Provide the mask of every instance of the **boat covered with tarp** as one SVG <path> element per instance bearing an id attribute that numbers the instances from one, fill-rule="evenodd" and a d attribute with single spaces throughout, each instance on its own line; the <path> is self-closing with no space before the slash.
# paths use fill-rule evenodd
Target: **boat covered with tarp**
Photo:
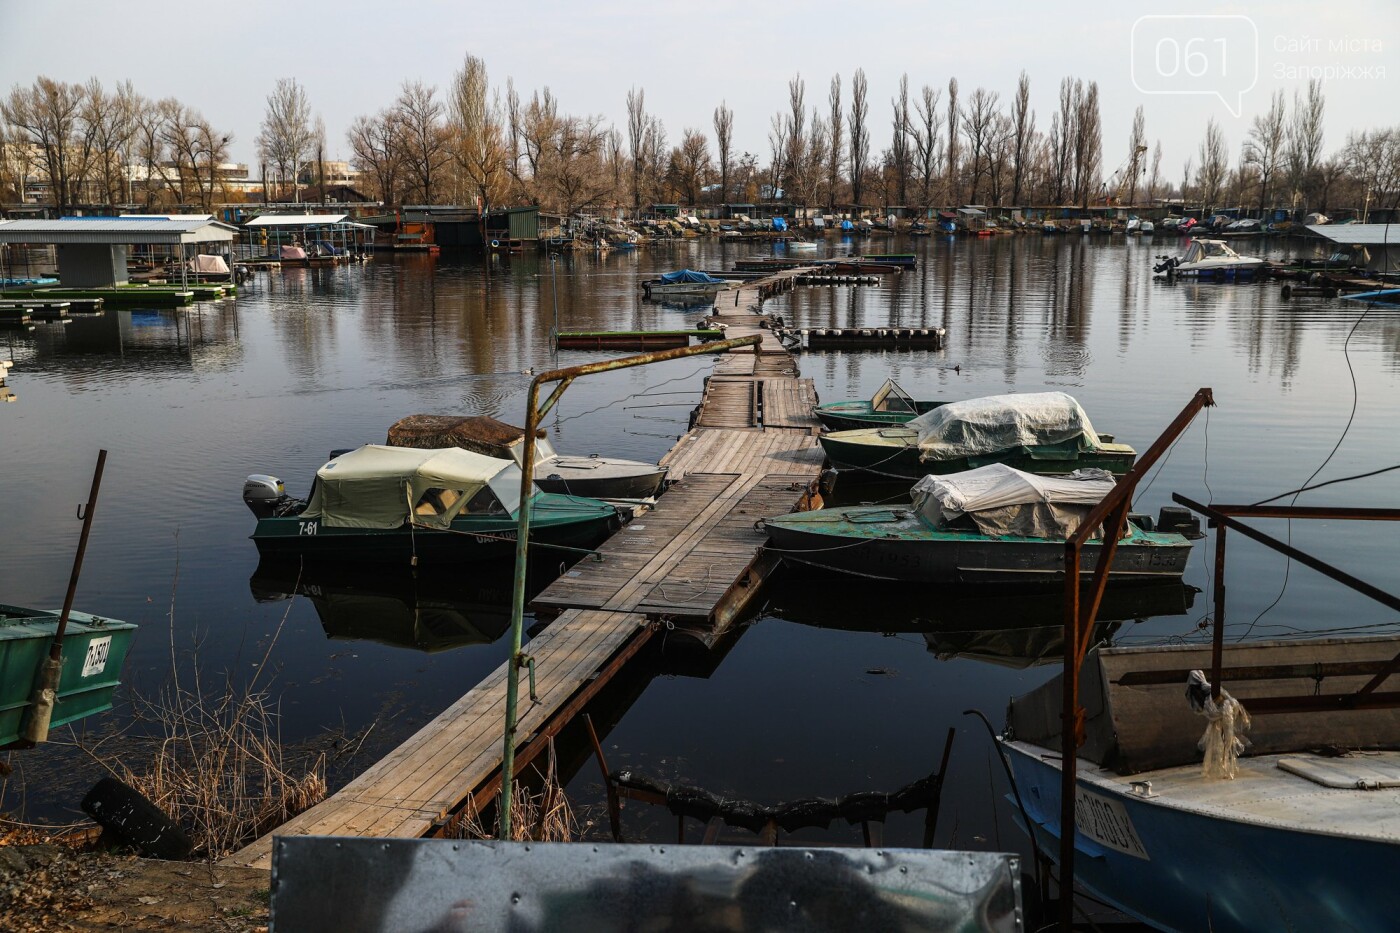
<path id="1" fill-rule="evenodd" d="M 1137 456 L 1133 448 L 1096 431 L 1080 403 L 1064 392 L 1043 392 L 982 397 L 939 405 L 901 425 L 832 432 L 818 438 L 828 458 L 838 469 L 866 471 L 885 476 L 916 478 L 923 475 L 957 473 L 993 463 L 1003 463 L 1023 471 L 1040 474 L 1067 474 L 1088 466 L 1121 475 L 1131 468 Z"/>
<path id="2" fill-rule="evenodd" d="M 686 295 L 708 295 L 738 285 L 737 281 L 717 277 L 705 272 L 688 269 L 682 269 L 663 274 L 657 278 L 643 281 L 641 284 L 646 297 L 656 297 Z"/>
<path id="3" fill-rule="evenodd" d="M 478 561 L 506 557 L 514 552 L 521 477 L 518 465 L 458 448 L 426 449 L 368 445 L 335 457 L 318 469 L 309 500 L 289 498 L 280 479 L 262 474 L 251 475 L 244 485 L 244 501 L 259 519 L 253 537 L 262 555 L 403 563 Z M 533 545 L 591 548 L 619 528 L 623 520 L 618 508 L 591 498 L 539 492 L 531 499 L 531 541 Z"/>
<path id="4" fill-rule="evenodd" d="M 631 500 L 653 499 L 660 493 L 668 470 L 652 463 L 593 455 L 572 456 L 557 454 L 544 431 L 538 431 L 535 443 L 534 484 L 543 491 L 604 499 Z M 419 414 L 406 417 L 389 427 L 387 445 L 398 447 L 429 448 L 457 447 L 486 456 L 523 464 L 525 429 L 485 416 Z"/>
<path id="5" fill-rule="evenodd" d="M 878 391 L 868 400 L 850 399 L 821 404 L 814 411 L 824 427 L 831 431 L 857 430 L 888 425 L 901 425 L 945 403 L 938 401 L 923 401 L 915 399 L 894 381 L 887 379 Z"/>
<path id="6" fill-rule="evenodd" d="M 113 696 L 137 625 L 70 609 L 63 639 L 58 691 L 49 723 L 50 729 L 111 709 Z M 43 666 L 48 660 L 60 619 L 61 612 L 0 605 L 0 748 L 20 744 L 20 735 Z"/>
<path id="7" fill-rule="evenodd" d="M 766 519 L 770 550 L 788 562 L 887 581 L 971 584 L 1043 583 L 1063 579 L 1065 542 L 1116 483 L 1112 474 L 1092 467 L 1053 477 L 1026 473 L 1003 464 L 993 464 L 959 474 L 925 476 L 912 489 L 912 506 L 835 507 Z M 1149 531 L 1131 520 L 1118 542 L 1109 580 L 1166 581 L 1182 577 L 1192 544 L 1181 533 Z M 1082 551 L 1082 565 L 1092 572 L 1102 545 L 1101 527 Z"/>

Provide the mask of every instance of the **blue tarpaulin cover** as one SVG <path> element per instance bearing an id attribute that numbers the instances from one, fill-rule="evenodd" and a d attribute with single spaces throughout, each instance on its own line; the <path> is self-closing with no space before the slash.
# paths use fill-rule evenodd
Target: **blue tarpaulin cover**
<path id="1" fill-rule="evenodd" d="M 787 225 L 783 217 L 774 217 L 772 220 L 772 229 L 776 231 L 783 231 L 787 230 Z"/>
<path id="2" fill-rule="evenodd" d="M 848 231 L 853 229 L 854 225 L 850 220 L 843 220 L 841 224 L 841 229 Z"/>
<path id="3" fill-rule="evenodd" d="M 687 284 L 720 283 L 726 281 L 703 272 L 686 269 L 660 275 L 661 281 L 667 284 Z"/>

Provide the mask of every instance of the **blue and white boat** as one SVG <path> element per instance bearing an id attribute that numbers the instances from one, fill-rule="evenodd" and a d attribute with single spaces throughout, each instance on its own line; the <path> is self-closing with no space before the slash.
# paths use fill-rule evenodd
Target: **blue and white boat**
<path id="1" fill-rule="evenodd" d="M 701 271 L 683 269 L 661 275 L 658 279 L 644 280 L 641 284 L 646 298 L 659 298 L 682 296 L 707 296 L 737 286 L 739 281 L 720 278 Z"/>
<path id="2" fill-rule="evenodd" d="M 1085 741 L 1077 755 L 1075 877 L 1081 887 L 1120 910 L 1162 930 L 1396 930 L 1400 909 L 1400 711 L 1381 702 L 1394 687 L 1383 684 L 1373 703 L 1342 704 L 1325 712 L 1270 712 L 1245 723 L 1249 745 L 1231 765 L 1233 778 L 1206 771 L 1197 747 L 1206 720 L 1194 712 L 1183 693 L 1191 671 L 1210 670 L 1210 646 L 1104 648 L 1088 655 L 1082 670 Z M 1226 646 L 1222 665 L 1232 693 L 1247 712 L 1252 699 L 1294 693 L 1348 694 L 1390 668 L 1400 648 L 1400 636 L 1243 643 Z M 1059 861 L 1061 788 L 1061 679 L 1012 701 L 1001 748 L 1009 763 L 1025 814 L 1042 853 Z"/>

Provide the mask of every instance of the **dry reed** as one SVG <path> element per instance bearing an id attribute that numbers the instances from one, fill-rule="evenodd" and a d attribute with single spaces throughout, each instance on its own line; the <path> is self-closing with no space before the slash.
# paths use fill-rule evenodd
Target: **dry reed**
<path id="1" fill-rule="evenodd" d="M 552 737 L 548 746 L 548 760 L 538 792 L 531 791 L 521 780 L 512 783 L 512 812 L 511 841 L 556 842 L 572 842 L 580 837 L 580 828 L 572 807 L 559 780 Z M 486 825 L 474 801 L 469 799 L 464 811 L 449 824 L 445 835 L 451 838 L 474 839 L 495 839 L 497 834 L 495 825 Z"/>

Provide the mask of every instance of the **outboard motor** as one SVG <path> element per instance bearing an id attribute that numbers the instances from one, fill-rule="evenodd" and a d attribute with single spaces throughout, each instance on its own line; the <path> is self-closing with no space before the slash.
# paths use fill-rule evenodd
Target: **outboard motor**
<path id="1" fill-rule="evenodd" d="M 1156 531 L 1163 533 L 1178 533 L 1189 539 L 1195 540 L 1204 537 L 1199 517 L 1185 508 L 1174 506 L 1166 506 L 1160 510 Z"/>
<path id="2" fill-rule="evenodd" d="M 1169 276 L 1173 275 L 1175 268 L 1179 262 L 1179 259 L 1175 257 L 1162 257 L 1164 261 L 1154 266 L 1154 272 L 1159 273 L 1165 273 Z"/>
<path id="3" fill-rule="evenodd" d="M 262 474 L 248 475 L 243 488 L 243 501 L 258 519 L 274 517 L 278 506 L 285 502 L 287 498 L 283 482 L 274 476 Z"/>

